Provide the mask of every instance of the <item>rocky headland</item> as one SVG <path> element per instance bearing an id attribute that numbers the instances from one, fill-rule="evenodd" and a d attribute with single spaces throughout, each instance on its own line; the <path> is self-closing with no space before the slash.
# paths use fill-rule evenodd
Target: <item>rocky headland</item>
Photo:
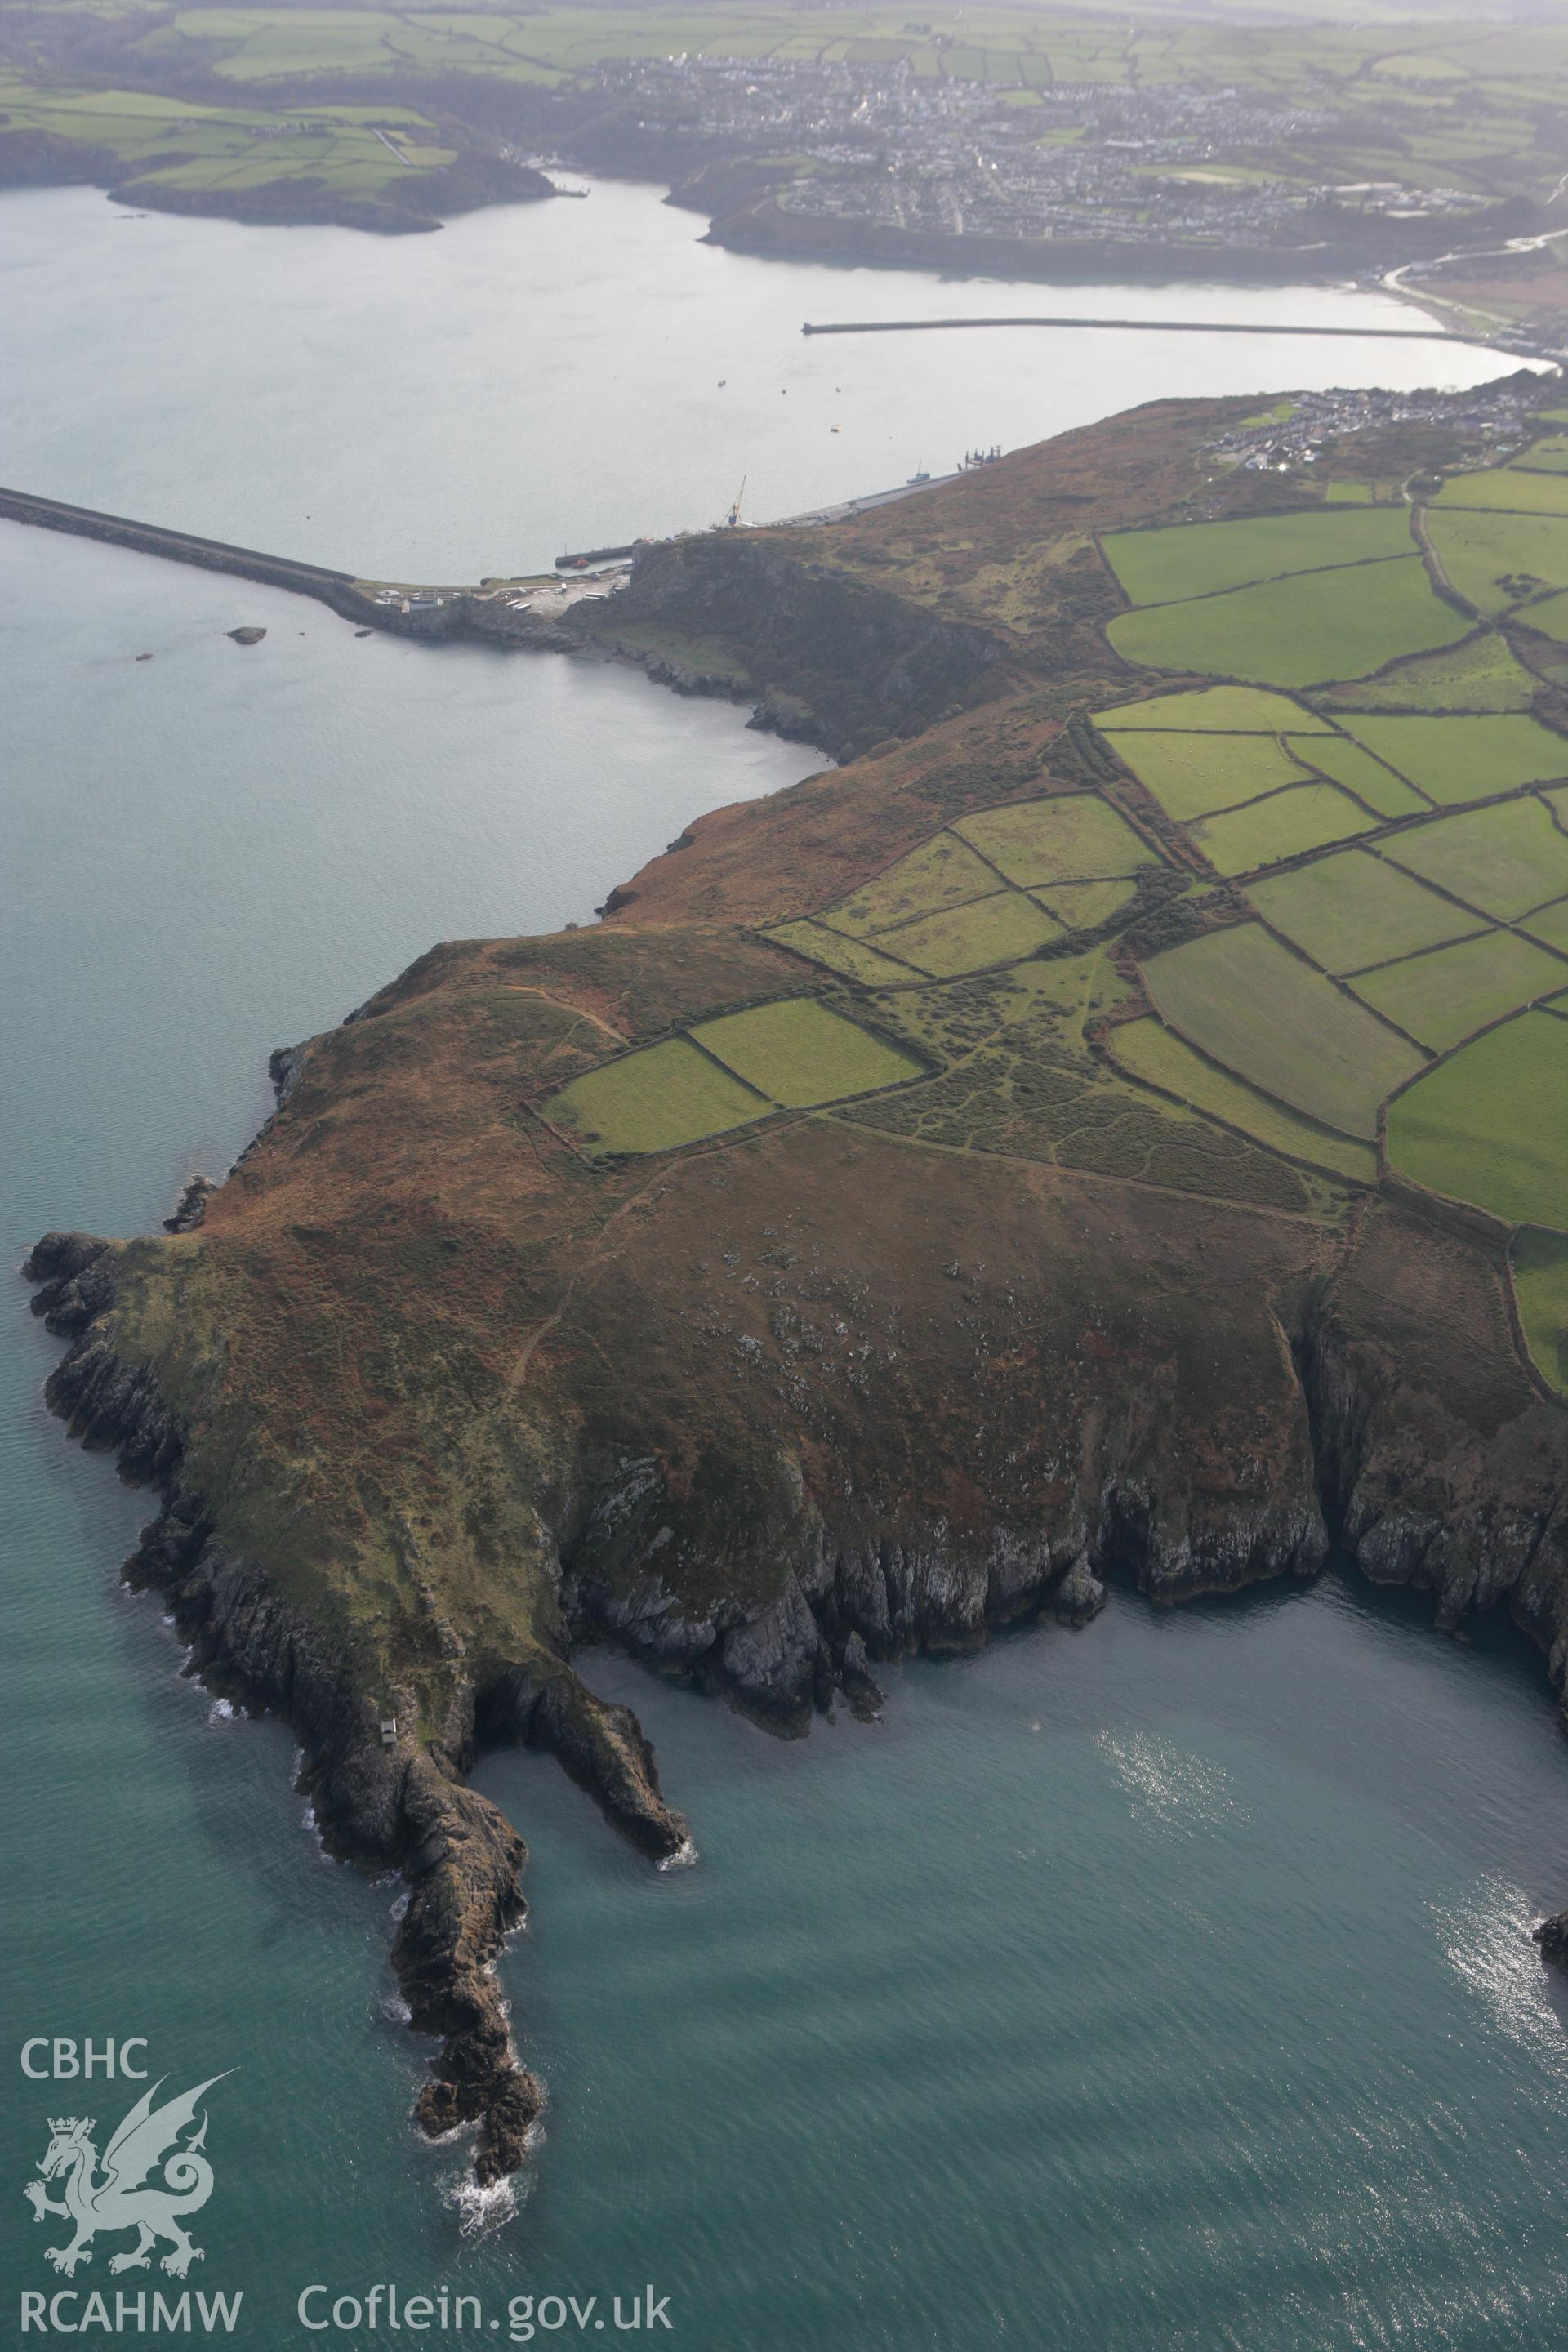
<path id="1" fill-rule="evenodd" d="M 517 1738 L 552 1751 L 654 1860 L 689 1851 L 635 1717 L 594 1696 L 573 1660 L 605 1641 L 724 1696 L 786 1735 L 839 1700 L 873 1713 L 879 1662 L 974 1649 L 1000 1624 L 1088 1622 L 1117 1578 L 1165 1603 L 1317 1571 L 1336 1542 L 1373 1579 L 1429 1590 L 1440 1625 L 1500 1606 L 1568 1669 L 1568 1415 L 1521 1346 L 1503 1228 L 1392 1176 L 1381 1156 L 1346 1176 L 1119 1093 L 1105 1039 L 1139 1000 L 1137 956 L 1234 913 L 1131 777 L 1111 776 L 1115 807 L 1169 858 L 1122 916 L 1082 924 L 1027 972 L 1094 969 L 1098 992 L 1033 1013 L 1031 1058 L 981 1100 L 1002 979 L 981 972 L 943 995 L 941 1030 L 915 1041 L 938 1118 L 912 1123 L 919 1090 L 796 1105 L 668 1150 L 611 1150 L 560 1113 L 562 1087 L 701 1024 L 784 1000 L 843 1004 L 837 982 L 770 930 L 856 890 L 939 827 L 1037 795 L 1099 793 L 1112 764 L 1084 716 L 1146 689 L 1103 634 L 1123 602 L 1099 549 L 1108 528 L 1283 506 L 1289 486 L 1212 467 L 1204 453 L 1245 403 L 1155 404 L 830 530 L 721 533 L 647 551 L 603 634 L 633 648 L 722 646 L 731 683 L 800 712 L 847 762 L 770 799 L 715 812 L 615 891 L 596 930 L 437 946 L 337 1027 L 274 1057 L 278 1110 L 229 1176 L 158 1238 L 47 1234 L 28 1260 L 37 1311 L 68 1344 L 47 1395 L 70 1429 L 161 1498 L 127 1574 L 163 1593 L 203 1675 L 296 1727 L 322 1833 L 342 1852 L 404 1871 L 411 1895 L 392 1956 L 416 2025 L 445 2039 L 418 2109 L 428 2129 L 474 2124 L 481 2179 L 516 2166 L 543 2093 L 515 2058 L 490 1962 L 521 1907 L 522 1841 L 464 1777 L 484 1742 Z M 892 1000 L 863 1017 L 889 1036 Z"/>

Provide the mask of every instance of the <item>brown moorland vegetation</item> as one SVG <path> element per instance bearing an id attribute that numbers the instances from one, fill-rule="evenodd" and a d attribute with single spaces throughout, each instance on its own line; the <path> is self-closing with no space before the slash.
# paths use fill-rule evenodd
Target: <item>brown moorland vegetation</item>
<path id="1" fill-rule="evenodd" d="M 1335 1538 L 1375 1577 L 1429 1588 L 1443 1622 L 1503 1601 L 1562 1664 L 1568 1628 L 1568 1417 L 1524 1345 L 1500 1219 L 1403 1174 L 1350 1085 L 1309 1084 L 1311 1036 L 1226 1058 L 1247 1006 L 1167 1013 L 1143 968 L 1245 922 L 1281 1001 L 1341 1003 L 1334 1040 L 1374 1037 L 1385 1090 L 1429 1055 L 1356 999 L 1203 856 L 1089 721 L 1114 706 L 1208 683 L 1131 669 L 1104 634 L 1124 604 L 1096 534 L 1314 502 L 1323 487 L 1222 472 L 1206 445 L 1246 403 L 1161 403 L 837 528 L 715 535 L 650 551 L 614 620 L 733 646 L 761 690 L 797 696 L 847 761 L 771 799 L 717 811 L 614 894 L 596 930 L 437 947 L 342 1025 L 279 1060 L 279 1109 L 192 1231 L 122 1243 L 49 1235 L 33 1255 L 41 1310 L 76 1343 L 50 1382 L 56 1408 L 165 1496 L 132 1571 L 165 1589 L 205 1671 L 296 1722 L 321 1819 L 343 1850 L 404 1867 L 414 1890 L 395 1957 L 417 2022 L 447 2037 L 420 2106 L 432 2129 L 476 2120 L 484 2178 L 516 2165 L 542 2093 L 516 2069 L 489 1960 L 518 1906 L 516 1833 L 463 1780 L 479 1742 L 511 1736 L 552 1748 L 646 1850 L 668 1857 L 685 1841 L 634 1718 L 596 1700 L 572 1667 L 576 1645 L 607 1636 L 795 1731 L 837 1697 L 874 1708 L 876 1660 L 975 1645 L 995 1623 L 1091 1616 L 1115 1574 L 1169 1601 L 1318 1569 Z M 1110 891 L 1066 860 L 1033 902 L 997 867 L 973 938 L 1029 943 L 981 968 L 932 978 L 898 959 L 931 877 L 979 866 L 990 831 L 892 879 L 873 959 L 814 954 L 807 927 L 950 826 L 998 805 L 1095 801 L 1141 845 Z M 658 1149 L 659 1088 L 637 1055 L 679 1042 L 681 1137 Z M 1373 822 L 1358 859 L 1459 821 L 1438 814 Z M 1164 1017 L 1175 1045 L 1117 1058 L 1116 1029 Z M 860 1075 L 801 1108 L 813 1054 Z M 1041 836 L 1078 844 L 1123 828 L 1041 822 Z"/>

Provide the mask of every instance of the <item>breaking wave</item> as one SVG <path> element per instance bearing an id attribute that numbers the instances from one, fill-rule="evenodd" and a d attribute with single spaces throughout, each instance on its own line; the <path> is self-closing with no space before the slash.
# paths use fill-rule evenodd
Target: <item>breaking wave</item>
<path id="1" fill-rule="evenodd" d="M 460 2173 L 450 2176 L 441 2183 L 441 2200 L 456 2216 L 459 2236 L 468 2241 L 482 2241 L 494 2235 L 513 2220 L 531 2190 L 531 2181 L 514 2173 L 488 2187 L 481 2186 L 466 2166 Z M 536 2125 L 528 2135 L 527 2146 L 531 2154 L 538 2128 Z"/>

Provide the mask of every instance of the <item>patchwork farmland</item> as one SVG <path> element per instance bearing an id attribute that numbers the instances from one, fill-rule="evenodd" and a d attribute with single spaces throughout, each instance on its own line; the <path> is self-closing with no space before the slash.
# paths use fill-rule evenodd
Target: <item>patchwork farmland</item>
<path id="1" fill-rule="evenodd" d="M 660 1151 L 788 1116 L 825 1116 L 903 1136 L 914 1146 L 1006 1154 L 1323 1219 L 1342 1216 L 1348 1190 L 1397 1178 L 1495 1225 L 1515 1265 L 1520 1326 L 1542 1378 L 1562 1386 L 1568 1335 L 1568 744 L 1552 689 L 1555 599 L 1568 611 L 1568 436 L 1556 430 L 1506 466 L 1447 480 L 1427 506 L 1327 498 L 1311 510 L 1109 532 L 1098 552 L 1126 604 L 1103 630 L 1128 669 L 1125 698 L 1079 713 L 1077 773 L 1044 772 L 995 804 L 955 814 L 847 895 L 762 930 L 801 962 L 800 992 L 635 1051 L 574 1079 L 551 1098 L 546 1114 L 590 1156 Z"/>

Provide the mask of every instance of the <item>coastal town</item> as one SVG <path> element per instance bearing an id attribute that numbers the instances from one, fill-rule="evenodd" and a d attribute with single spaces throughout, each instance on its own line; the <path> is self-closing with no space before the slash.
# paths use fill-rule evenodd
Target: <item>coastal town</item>
<path id="1" fill-rule="evenodd" d="M 905 61 L 807 64 L 683 56 L 607 66 L 595 79 L 605 94 L 637 104 L 640 128 L 664 121 L 722 151 L 784 155 L 795 167 L 776 198 L 783 210 L 805 217 L 833 217 L 907 229 L 1027 238 L 1120 235 L 1174 241 L 1293 241 L 1300 219 L 1331 205 L 1351 214 L 1462 220 L 1488 201 L 1473 190 L 1435 184 L 1415 194 L 1402 181 L 1337 181 L 1300 166 L 1311 149 L 1331 147 L 1340 117 L 1333 110 L 1268 102 L 1235 89 L 1057 85 L 1047 89 L 922 75 Z"/>
<path id="2" fill-rule="evenodd" d="M 1506 461 L 1535 431 L 1541 399 L 1531 374 L 1523 373 L 1458 393 L 1336 387 L 1301 394 L 1217 436 L 1208 447 L 1228 466 L 1250 472 L 1289 471 L 1318 463 L 1329 451 L 1340 452 L 1347 437 L 1405 428 L 1426 427 L 1473 432 L 1483 436 L 1499 462 Z"/>
<path id="3" fill-rule="evenodd" d="M 816 62 L 680 54 L 608 62 L 591 78 L 596 99 L 616 110 L 639 142 L 662 141 L 712 159 L 749 158 L 775 210 L 790 220 L 953 239 L 1122 242 L 1150 247 L 1311 248 L 1347 239 L 1434 256 L 1497 204 L 1492 192 L 1420 167 L 1369 176 L 1364 106 L 1351 120 L 1329 86 L 1317 104 L 1235 88 L 1057 82 L 1032 88 L 1022 58 L 1016 82 L 928 73 L 903 57 Z M 712 167 L 696 173 L 691 200 L 710 200 Z"/>

